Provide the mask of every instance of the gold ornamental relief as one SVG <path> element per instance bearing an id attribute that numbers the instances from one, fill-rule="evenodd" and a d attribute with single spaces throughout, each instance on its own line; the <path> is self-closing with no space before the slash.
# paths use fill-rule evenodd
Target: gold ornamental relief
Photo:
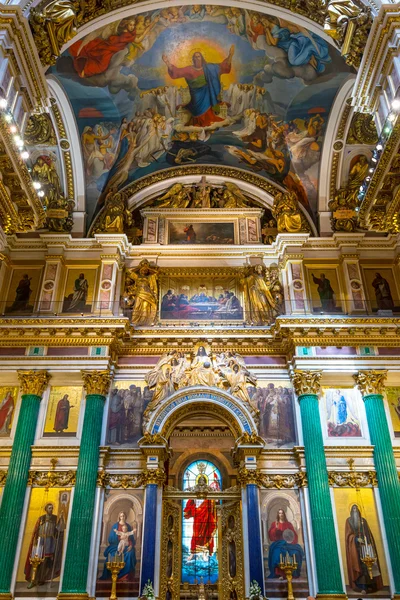
<path id="1" fill-rule="evenodd" d="M 358 388 L 361 392 L 363 396 L 374 394 L 383 394 L 385 388 L 385 384 L 387 376 L 387 371 L 385 370 L 380 371 L 376 370 L 368 370 L 366 371 L 360 371 L 355 375 L 353 376 L 356 382 Z"/>
<path id="2" fill-rule="evenodd" d="M 98 395 L 107 396 L 109 389 L 112 379 L 112 377 L 109 371 L 95 371 L 82 371 L 83 386 L 85 390 L 87 395 Z"/>
<path id="3" fill-rule="evenodd" d="M 321 381 L 322 372 L 318 371 L 295 370 L 292 374 L 292 383 L 295 390 L 296 395 L 299 396 L 307 394 L 312 394 L 319 395 L 321 386 L 320 379 Z"/>
<path id="4" fill-rule="evenodd" d="M 37 371 L 31 370 L 29 371 L 18 371 L 18 376 L 20 383 L 22 395 L 31 395 L 42 396 L 48 384 L 51 377 L 47 371 Z"/>

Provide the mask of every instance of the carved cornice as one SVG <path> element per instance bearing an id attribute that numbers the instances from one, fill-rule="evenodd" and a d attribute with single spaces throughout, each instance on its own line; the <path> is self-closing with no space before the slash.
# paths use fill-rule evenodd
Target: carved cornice
<path id="1" fill-rule="evenodd" d="M 291 375 L 292 382 L 295 392 L 298 397 L 304 395 L 308 394 L 312 394 L 319 395 L 321 386 L 320 379 L 321 381 L 322 372 L 320 371 L 294 370 Z"/>
<path id="2" fill-rule="evenodd" d="M 377 476 L 375 471 L 361 472 L 350 471 L 346 472 L 341 471 L 335 472 L 331 471 L 328 474 L 329 485 L 333 487 L 349 487 L 353 488 L 370 487 L 374 487 L 378 486 Z"/>
<path id="3" fill-rule="evenodd" d="M 29 370 L 31 371 L 18 371 L 18 378 L 20 382 L 21 390 L 22 395 L 31 395 L 42 396 L 48 384 L 51 377 L 48 372 L 43 370 L 39 371 Z"/>
<path id="4" fill-rule="evenodd" d="M 387 376 L 387 371 L 385 370 L 380 371 L 376 370 L 368 370 L 364 371 L 360 371 L 353 376 L 356 382 L 358 388 L 361 392 L 363 396 L 374 394 L 383 394 L 385 388 L 385 384 Z"/>
<path id="5" fill-rule="evenodd" d="M 70 487 L 75 486 L 76 478 L 76 472 L 71 470 L 67 471 L 30 471 L 28 481 L 28 486 L 47 487 L 45 488 L 56 487 Z"/>
<path id="6" fill-rule="evenodd" d="M 108 370 L 102 371 L 82 371 L 81 374 L 83 381 L 83 386 L 87 395 L 99 395 L 106 396 L 108 393 L 112 379 L 112 375 Z"/>
<path id="7" fill-rule="evenodd" d="M 102 488 L 129 489 L 133 489 L 145 486 L 147 482 L 146 478 L 143 473 L 133 474 L 109 473 L 101 470 L 98 474 L 97 482 L 97 486 Z"/>
<path id="8" fill-rule="evenodd" d="M 305 487 L 308 485 L 306 472 L 300 471 L 293 474 L 275 474 L 271 475 L 267 474 L 261 474 L 260 476 L 259 483 L 260 487 L 270 489 L 272 488 L 277 489 L 288 489 Z"/>

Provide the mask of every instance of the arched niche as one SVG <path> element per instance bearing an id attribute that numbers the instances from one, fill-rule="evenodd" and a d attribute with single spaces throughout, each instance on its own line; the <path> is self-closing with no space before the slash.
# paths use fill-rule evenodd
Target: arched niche
<path id="1" fill-rule="evenodd" d="M 249 410 L 239 400 L 227 393 L 217 388 L 205 388 L 201 386 L 195 386 L 180 390 L 161 403 L 152 413 L 146 426 L 146 431 L 152 434 L 160 433 L 165 439 L 169 438 L 175 426 L 190 413 L 191 415 L 209 413 L 217 415 L 221 420 L 225 421 L 232 432 L 234 439 L 238 439 L 243 433 L 258 433 L 255 422 Z"/>

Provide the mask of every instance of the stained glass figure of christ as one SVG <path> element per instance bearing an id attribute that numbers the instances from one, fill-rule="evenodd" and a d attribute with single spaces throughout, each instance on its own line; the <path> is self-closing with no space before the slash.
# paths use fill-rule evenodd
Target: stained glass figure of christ
<path id="1" fill-rule="evenodd" d="M 215 584 L 218 580 L 218 543 L 216 501 L 206 498 L 191 498 L 183 501 L 182 530 L 182 583 L 187 582 L 191 584 L 200 583 L 202 577 L 204 583 Z M 183 490 L 192 490 L 198 486 L 206 485 L 213 490 L 218 491 L 222 489 L 222 483 L 220 471 L 211 462 L 204 460 L 199 460 L 190 464 L 186 469 L 183 476 Z"/>

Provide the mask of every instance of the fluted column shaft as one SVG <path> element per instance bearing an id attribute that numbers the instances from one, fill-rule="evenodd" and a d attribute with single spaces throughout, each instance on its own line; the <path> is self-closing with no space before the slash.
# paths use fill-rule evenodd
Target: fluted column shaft
<path id="1" fill-rule="evenodd" d="M 320 419 L 318 401 L 321 372 L 295 371 L 293 378 L 293 382 L 300 405 L 301 418 L 308 483 L 309 498 L 314 545 L 319 597 L 330 595 L 344 594 L 333 513 Z"/>
<path id="2" fill-rule="evenodd" d="M 19 533 L 16 523 L 21 523 L 31 460 L 31 447 L 34 442 L 36 428 L 41 398 L 50 377 L 46 371 L 18 372 L 22 390 L 21 405 L 7 475 L 0 512 L 0 537 L 2 541 L 2 550 L 0 556 L 0 593 L 5 594 L 9 593 Z"/>
<path id="3" fill-rule="evenodd" d="M 109 371 L 82 373 L 84 381 L 84 386 L 87 392 L 85 412 L 82 432 L 75 487 L 65 562 L 65 566 L 60 597 L 64 595 L 80 595 L 87 596 L 87 583 L 91 545 L 93 517 L 95 502 L 96 487 L 104 405 L 110 382 Z"/>
<path id="4" fill-rule="evenodd" d="M 387 421 L 382 393 L 386 376 L 386 371 L 370 371 L 361 372 L 354 377 L 363 395 L 371 443 L 374 445 L 374 460 L 377 476 L 383 516 L 392 568 L 396 594 L 400 594 L 400 484 L 393 449 L 391 437 Z"/>

